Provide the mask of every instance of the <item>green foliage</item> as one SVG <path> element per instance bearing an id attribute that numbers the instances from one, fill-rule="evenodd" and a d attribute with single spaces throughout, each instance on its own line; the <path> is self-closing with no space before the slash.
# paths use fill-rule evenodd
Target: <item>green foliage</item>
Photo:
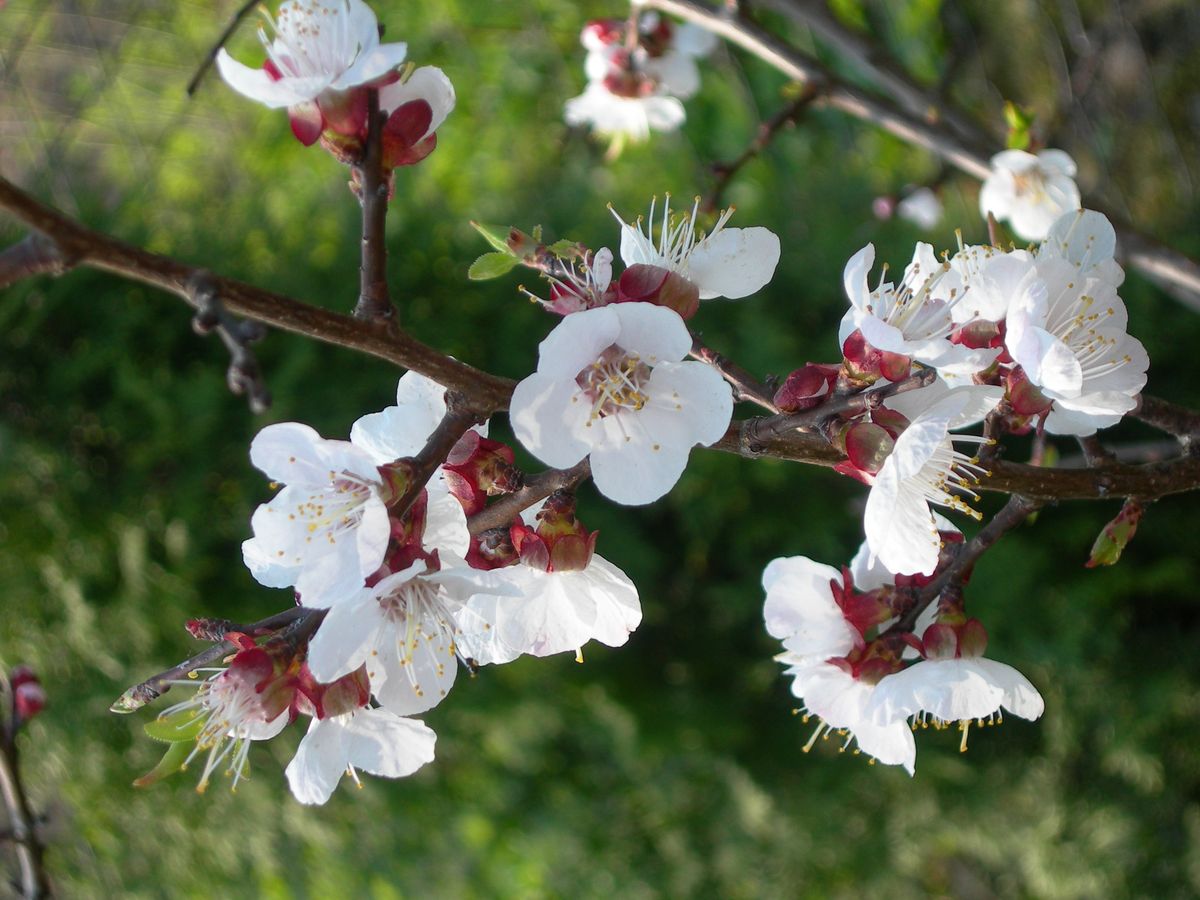
<path id="1" fill-rule="evenodd" d="M 760 621 L 762 565 L 779 554 L 847 562 L 861 538 L 861 486 L 819 470 L 698 451 L 675 491 L 647 509 L 617 509 L 585 489 L 579 514 L 601 533 L 599 552 L 625 569 L 641 589 L 646 621 L 624 649 L 584 648 L 586 660 L 528 660 L 462 677 L 450 700 L 424 717 L 439 734 L 437 761 L 407 780 L 342 787 L 322 810 L 299 807 L 287 795 L 282 772 L 299 738 L 298 727 L 251 752 L 251 777 L 231 796 L 221 778 L 200 798 L 190 772 L 140 790 L 129 784 L 140 771 L 163 772 L 153 708 L 121 718 L 106 711 L 123 689 L 197 651 L 182 622 L 199 614 L 255 621 L 291 601 L 254 583 L 239 561 L 251 511 L 271 490 L 246 458 L 252 435 L 267 422 L 297 419 L 340 437 L 358 416 L 392 403 L 398 371 L 379 361 L 274 332 L 257 348 L 276 406 L 258 419 L 224 387 L 225 348 L 190 331 L 187 310 L 170 296 L 85 269 L 56 280 L 38 279 L 0 293 L 0 661 L 36 667 L 51 701 L 22 738 L 26 778 L 37 805 L 50 811 L 50 867 L 64 896 L 181 897 L 528 897 L 1191 896 L 1200 890 L 1200 666 L 1193 648 L 1200 563 L 1188 544 L 1195 499 L 1172 498 L 1150 507 L 1119 568 L 1085 571 L 1089 542 L 1113 510 L 1096 503 L 1053 507 L 982 560 L 966 599 L 990 631 L 989 653 L 1026 671 L 1048 699 L 1044 721 L 981 730 L 961 757 L 956 735 L 922 732 L 916 779 L 839 752 L 833 739 L 802 755 L 807 737 Z M 121 238 L 332 309 L 350 310 L 358 289 L 358 210 L 338 163 L 293 141 L 284 116 L 241 100 L 211 76 L 191 102 L 182 87 L 235 4 L 9 1 L 0 14 L 4 121 L 20 123 L 0 162 L 7 176 Z M 481 245 L 470 221 L 545 222 L 546 240 L 581 239 L 594 249 L 619 239 L 607 202 L 629 220 L 665 190 L 686 198 L 708 187 L 711 162 L 735 158 L 783 100 L 784 79 L 734 49 L 717 53 L 682 130 L 603 162 L 603 147 L 561 125 L 561 103 L 584 86 L 578 32 L 586 16 L 624 15 L 621 5 L 540 0 L 517 4 L 456 0 L 422 4 L 377 1 L 380 17 L 417 63 L 442 65 L 460 96 L 429 160 L 398 173 L 388 232 L 390 282 L 406 329 L 452 355 L 511 378 L 528 374 L 553 319 L 518 296 L 511 279 L 469 281 Z M 1060 107 L 1059 57 L 1034 51 L 1011 67 L 1013 48 L 1053 29 L 1038 5 L 837 2 L 839 16 L 877 34 L 925 80 L 945 74 L 964 19 L 975 42 L 948 90 L 1004 134 L 996 96 L 1020 98 L 1058 143 L 1077 133 L 1085 193 L 1119 193 L 1142 226 L 1195 253 L 1200 215 L 1186 187 L 1187 163 L 1200 157 L 1186 127 L 1197 72 L 1181 3 L 1136 4 L 1160 41 L 1143 80 L 1088 97 L 1089 132 Z M 835 358 L 843 263 L 868 240 L 897 268 L 922 236 L 905 223 L 872 220 L 871 198 L 937 175 L 933 159 L 829 110 L 815 110 L 742 170 L 724 198 L 739 207 L 732 225 L 766 225 L 780 235 L 784 254 L 775 280 L 753 299 L 705 304 L 695 323 L 709 345 L 759 374 Z M 1132 274 L 1121 292 L 1152 359 L 1151 388 L 1171 400 L 1200 406 L 1193 360 L 1200 319 Z M 972 182 L 950 179 L 938 249 L 984 238 Z M 261 53 L 247 24 L 230 47 L 248 61 Z M 1149 433 L 1123 424 L 1114 438 L 1145 441 Z M 158 710 L 194 689 L 174 686 Z M 5 244 L 20 233 L 0 220 Z"/>

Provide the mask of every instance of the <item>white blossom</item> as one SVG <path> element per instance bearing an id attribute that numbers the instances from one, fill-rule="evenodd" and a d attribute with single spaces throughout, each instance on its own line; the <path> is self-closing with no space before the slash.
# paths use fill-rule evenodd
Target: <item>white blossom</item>
<path id="1" fill-rule="evenodd" d="M 846 749 L 853 739 L 860 750 L 886 765 L 901 765 L 911 776 L 915 770 L 916 748 L 911 729 L 902 718 L 878 722 L 868 711 L 876 686 L 853 676 L 839 665 L 824 663 L 808 669 L 794 681 L 792 690 L 796 696 L 803 699 L 806 717 L 815 716 L 821 720 L 805 748 L 807 752 L 821 736 L 837 735 L 844 738 L 842 748 Z"/>
<path id="2" fill-rule="evenodd" d="M 845 618 L 833 595 L 831 582 L 842 583 L 842 574 L 839 570 L 802 556 L 772 559 L 763 572 L 762 583 L 766 596 L 764 607 L 764 620 L 768 634 L 782 641 L 785 651 L 776 660 L 801 669 L 831 658 L 844 656 L 861 643 L 861 636 Z"/>
<path id="3" fill-rule="evenodd" d="M 300 423 L 282 423 L 265 427 L 252 441 L 250 453 L 252 463 L 283 487 L 272 500 L 256 508 L 251 521 L 254 537 L 242 544 L 245 562 L 257 581 L 276 588 L 293 583 L 306 604 L 314 596 L 353 592 L 380 566 L 391 534 L 387 510 L 388 491 L 371 454 L 349 442 L 323 439 L 312 429 Z"/>
<path id="4" fill-rule="evenodd" d="M 838 340 L 842 346 L 857 329 L 874 349 L 911 358 L 951 374 L 968 375 L 985 368 L 998 356 L 999 350 L 975 350 L 952 343 L 949 338 L 957 326 L 953 311 L 966 295 L 956 280 L 950 289 L 941 283 L 951 271 L 949 264 L 938 260 L 931 245 L 919 242 L 899 284 L 883 281 L 887 270 L 873 290 L 868 283 L 875 256 L 874 244 L 868 244 L 848 261 L 843 274 L 845 290 L 851 305 L 841 321 Z"/>
<path id="5" fill-rule="evenodd" d="M 1021 150 L 1007 150 L 993 156 L 991 162 L 992 171 L 984 182 L 980 194 L 980 211 L 985 220 L 990 212 L 999 220 L 1008 220 L 1014 232 L 1022 239 L 1040 241 L 1048 235 L 1051 227 L 1060 216 L 1080 207 L 1080 193 L 1073 179 L 1077 167 L 1069 155 L 1058 149 L 1046 149 L 1034 154 Z"/>
<path id="6" fill-rule="evenodd" d="M 646 303 L 621 303 L 570 314 L 540 344 L 538 370 L 517 385 L 509 409 L 514 432 L 527 449 L 549 466 L 566 469 L 589 456 L 595 486 L 615 502 L 634 505 L 648 503 L 667 493 L 681 475 L 694 444 L 710 445 L 722 437 L 732 416 L 732 393 L 717 371 L 701 362 L 683 361 L 693 342 L 680 316 L 668 308 Z"/>
<path id="7" fill-rule="evenodd" d="M 1001 389 L 984 386 L 960 387 L 948 392 L 936 382 L 931 393 L 922 398 L 925 391 L 910 391 L 904 403 L 911 404 L 933 401 L 911 419 L 911 423 L 896 439 L 894 448 L 875 477 L 866 504 L 864 527 L 872 560 L 877 559 L 890 573 L 930 575 L 937 566 L 940 550 L 939 527 L 928 504 L 934 503 L 979 517 L 954 491 L 975 496 L 970 486 L 981 470 L 964 454 L 954 449 L 952 440 L 981 440 L 970 436 L 950 435 L 950 428 L 965 426 L 999 401 Z M 916 412 L 918 406 L 906 406 L 907 412 Z"/>
<path id="8" fill-rule="evenodd" d="M 884 677 L 877 685 L 867 705 L 866 713 L 875 723 L 888 723 L 913 717 L 922 722 L 929 721 L 939 728 L 958 722 L 962 735 L 961 749 L 965 750 L 968 730 L 972 722 L 994 721 L 1002 708 L 1025 719 L 1036 720 L 1044 712 L 1044 700 L 1028 679 L 1010 665 L 980 657 L 970 657 L 920 660 L 902 671 Z"/>
<path id="9" fill-rule="evenodd" d="M 289 107 L 294 132 L 305 144 L 312 144 L 327 125 L 347 135 L 357 132 L 365 115 L 365 103 L 349 95 L 354 88 L 371 84 L 390 75 L 404 60 L 407 48 L 405 43 L 380 44 L 376 14 L 361 0 L 286 0 L 274 19 L 265 14 L 274 39 L 261 27 L 258 34 L 269 59 L 262 69 L 253 69 L 233 59 L 223 48 L 215 59 L 222 78 L 236 91 L 271 108 Z"/>
<path id="10" fill-rule="evenodd" d="M 695 230 L 700 200 L 695 201 L 691 215 L 679 217 L 673 223 L 670 213 L 670 195 L 666 196 L 660 221 L 656 222 L 656 198 L 652 203 L 644 227 L 640 217 L 633 223 L 627 223 L 614 211 L 622 230 L 620 252 L 622 259 L 627 266 L 642 264 L 659 267 L 676 273 L 698 287 L 700 300 L 721 297 L 739 299 L 755 293 L 771 280 L 780 257 L 780 243 L 778 237 L 766 227 L 724 228 L 733 213 L 733 207 L 724 211 L 708 234 Z M 658 242 L 652 238 L 656 223 L 660 226 Z"/>
<path id="11" fill-rule="evenodd" d="M 1119 421 L 1123 415 L 1133 409 L 1145 382 L 1149 359 L 1141 342 L 1127 333 L 1127 310 L 1105 268 L 1092 268 L 1096 276 L 1083 274 L 1079 263 L 1052 255 L 1039 260 L 1035 270 L 1026 278 L 1008 313 L 1005 343 L 1010 355 L 1045 397 L 1054 401 L 1044 425 L 1051 433 L 1085 436 Z"/>
<path id="12" fill-rule="evenodd" d="M 397 778 L 411 774 L 434 758 L 435 733 L 420 721 L 396 715 L 384 709 L 362 708 L 352 712 L 319 720 L 314 718 L 285 774 L 294 797 L 301 803 L 312 805 L 324 804 L 331 796 L 343 774 L 348 773 L 358 784 L 357 769 L 382 777 Z"/>
<path id="13" fill-rule="evenodd" d="M 944 212 L 943 206 L 936 192 L 926 186 L 922 186 L 913 191 L 898 202 L 896 212 L 900 218 L 926 230 L 930 230 L 936 227 L 941 220 Z"/>
<path id="14" fill-rule="evenodd" d="M 622 646 L 641 622 L 642 614 L 636 586 L 620 569 L 600 556 L 594 555 L 584 569 L 549 572 L 522 563 L 492 571 L 498 580 L 512 589 L 510 596 L 481 591 L 471 597 L 466 606 L 475 616 L 476 629 L 468 637 L 475 661 L 481 664 L 509 663 L 522 654 L 542 657 L 564 652 L 574 652 L 581 657 L 580 648 L 592 639 L 612 647 Z M 480 622 L 488 623 L 487 631 L 477 630 Z"/>

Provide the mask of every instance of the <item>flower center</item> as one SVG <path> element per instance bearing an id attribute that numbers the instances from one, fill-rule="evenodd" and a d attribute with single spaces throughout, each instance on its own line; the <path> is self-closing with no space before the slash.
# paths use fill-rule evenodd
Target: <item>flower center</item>
<path id="1" fill-rule="evenodd" d="M 648 396 L 644 389 L 652 368 L 641 361 L 637 354 L 629 353 L 614 344 L 604 351 L 591 365 L 580 372 L 575 380 L 592 405 L 589 424 L 596 419 L 616 414 L 624 409 L 639 410 L 645 406 Z"/>
<path id="2" fill-rule="evenodd" d="M 322 537 L 332 544 L 337 543 L 337 533 L 357 527 L 362 518 L 362 506 L 371 498 L 371 486 L 345 472 L 340 474 L 329 472 L 330 485 L 325 490 L 312 494 L 302 503 L 297 503 L 295 510 L 290 515 L 304 523 L 308 531 L 307 543 L 312 543 L 313 537 Z"/>

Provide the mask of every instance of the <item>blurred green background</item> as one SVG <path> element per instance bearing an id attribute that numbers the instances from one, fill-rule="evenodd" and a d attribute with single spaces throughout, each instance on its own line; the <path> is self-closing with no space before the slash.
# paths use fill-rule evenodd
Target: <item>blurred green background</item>
<path id="1" fill-rule="evenodd" d="M 181 625 L 195 614 L 253 620 L 287 605 L 288 596 L 256 586 L 239 561 L 251 509 L 271 493 L 246 456 L 251 437 L 268 422 L 297 419 L 340 437 L 358 416 L 392 403 L 397 369 L 279 332 L 259 346 L 275 407 L 257 418 L 224 387 L 225 350 L 194 335 L 178 299 L 83 269 L 0 293 L 0 662 L 36 666 L 51 703 L 22 737 L 27 785 L 48 818 L 49 866 L 64 897 L 737 897 L 1186 897 L 1200 892 L 1200 711 L 1194 496 L 1155 503 L 1117 569 L 1083 570 L 1089 544 L 1117 504 L 1078 504 L 1044 510 L 1037 523 L 1001 543 L 979 566 L 967 603 L 991 631 L 990 655 L 1021 668 L 1047 697 L 1045 718 L 978 732 L 963 756 L 955 733 L 921 733 L 916 778 L 821 745 L 812 753 L 761 623 L 760 571 L 773 556 L 803 554 L 835 565 L 848 561 L 861 539 L 862 488 L 825 471 L 699 451 L 675 491 L 649 509 L 615 509 L 585 490 L 581 509 L 608 556 L 639 584 L 646 620 L 625 647 L 483 670 L 425 718 L 439 735 L 437 761 L 409 779 L 343 787 L 323 809 L 295 804 L 282 777 L 300 729 L 253 751 L 251 782 L 197 796 L 190 772 L 144 791 L 129 785 L 160 753 L 140 730 L 151 713 L 119 718 L 106 710 L 122 689 L 198 650 Z M 43 198 L 119 237 L 329 308 L 349 310 L 357 293 L 357 211 L 342 167 L 291 139 L 285 117 L 238 98 L 212 76 L 190 102 L 182 88 L 237 2 L 11 1 L 0 7 L 0 172 Z M 711 60 L 684 129 L 604 163 L 602 147 L 561 124 L 562 102 L 584 88 L 578 32 L 587 16 L 624 15 L 621 2 L 373 2 L 392 40 L 407 40 L 413 61 L 441 66 L 458 87 L 459 103 L 425 164 L 400 172 L 389 224 L 390 280 L 406 327 L 422 339 L 487 370 L 521 378 L 553 321 L 516 294 L 517 277 L 471 284 L 465 269 L 486 248 L 467 220 L 534 226 L 597 246 L 618 241 L 607 201 L 629 218 L 666 190 L 683 199 L 708 188 L 712 162 L 735 157 L 782 100 L 785 80 L 759 62 L 723 47 Z M 871 35 L 923 83 L 945 92 L 1002 139 L 1002 100 L 1030 105 L 1048 142 L 1076 155 L 1083 190 L 1185 252 L 1200 256 L 1197 146 L 1200 129 L 1200 14 L 1191 0 L 969 2 L 841 0 L 831 5 L 847 26 Z M 709 344 L 759 373 L 784 373 L 808 360 L 835 361 L 843 263 L 868 240 L 895 266 L 906 263 L 915 239 L 981 241 L 975 184 L 952 175 L 943 184 L 948 216 L 934 235 L 871 217 L 872 198 L 939 177 L 937 161 L 837 113 L 816 111 L 745 169 L 727 194 L 740 225 L 763 224 L 780 234 L 784 255 L 774 281 L 753 299 L 707 305 L 695 323 Z M 1200 318 L 1132 274 L 1121 292 L 1150 355 L 1152 393 L 1200 407 L 1195 361 Z M 765 22 L 838 67 L 811 35 L 764 15 Z M 231 46 L 247 62 L 262 58 L 246 25 Z M 1113 439 L 1153 442 L 1155 433 L 1126 423 Z M 11 220 L 0 219 L 4 244 L 22 235 Z"/>

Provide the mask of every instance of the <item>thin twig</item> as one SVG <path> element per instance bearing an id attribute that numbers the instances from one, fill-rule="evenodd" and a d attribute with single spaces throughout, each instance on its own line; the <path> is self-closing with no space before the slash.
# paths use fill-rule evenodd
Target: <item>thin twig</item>
<path id="1" fill-rule="evenodd" d="M 775 414 L 780 410 L 773 402 L 772 393 L 767 386 L 723 355 L 705 346 L 697 336 L 693 335 L 693 343 L 690 356 L 715 368 L 730 385 L 733 389 L 735 400 L 739 402 L 752 402 Z"/>
<path id="2" fill-rule="evenodd" d="M 1042 502 L 1014 494 L 1002 509 L 969 541 L 964 544 L 940 573 L 928 584 L 917 591 L 914 604 L 887 630 L 886 634 L 895 634 L 911 632 L 919 616 L 929 604 L 935 601 L 947 588 L 965 583 L 979 558 L 1005 534 L 1023 522 L 1034 512 L 1042 506 Z"/>
<path id="3" fill-rule="evenodd" d="M 1174 436 L 1186 447 L 1190 447 L 1193 439 L 1200 436 L 1200 413 L 1162 399 L 1141 394 L 1138 407 L 1130 414 L 1149 425 Z"/>
<path id="4" fill-rule="evenodd" d="M 64 258 L 55 242 L 44 235 L 34 232 L 0 252 L 0 290 L 25 278 L 41 274 L 61 275 L 71 267 L 71 263 Z"/>
<path id="5" fill-rule="evenodd" d="M 227 370 L 227 384 L 234 395 L 246 396 L 252 413 L 261 414 L 270 407 L 271 396 L 264 383 L 261 368 L 249 345 L 264 338 L 266 331 L 262 323 L 237 319 L 226 312 L 221 303 L 217 288 L 210 273 L 202 271 L 195 274 L 189 285 L 190 300 L 197 311 L 193 319 L 193 328 L 199 334 L 217 333 L 230 354 L 230 363 Z"/>
<path id="6" fill-rule="evenodd" d="M 760 154 L 783 128 L 794 125 L 803 113 L 816 99 L 818 92 L 812 85 L 805 85 L 799 96 L 777 112 L 768 120 L 760 124 L 756 136 L 737 158 L 727 163 L 716 163 L 712 165 L 715 181 L 702 205 L 703 210 L 710 213 L 718 208 L 723 194 L 732 180 L 742 167 Z"/>
<path id="7" fill-rule="evenodd" d="M 360 285 L 360 294 L 354 312 L 355 318 L 381 325 L 395 321 L 395 311 L 389 295 L 387 280 L 386 220 L 390 188 L 388 176 L 383 167 L 383 127 L 385 118 L 380 110 L 378 89 L 367 89 L 368 125 L 362 160 L 355 168 L 361 193 L 362 223 Z"/>
<path id="8" fill-rule="evenodd" d="M 464 394 L 454 391 L 447 391 L 445 397 L 447 411 L 416 456 L 411 458 L 412 467 L 411 480 L 403 495 L 389 506 L 389 515 L 395 519 L 401 519 L 408 511 L 437 469 L 447 458 L 454 446 L 467 430 L 486 419 L 488 412 L 475 409 Z"/>
<path id="9" fill-rule="evenodd" d="M 490 529 L 509 525 L 521 511 L 548 497 L 557 490 L 573 489 L 590 475 L 590 461 L 586 458 L 569 469 L 551 469 L 526 478 L 523 487 L 513 493 L 502 496 L 468 519 L 468 526 L 472 535 L 477 535 Z"/>
<path id="10" fill-rule="evenodd" d="M 829 399 L 817 406 L 800 412 L 783 414 L 774 417 L 759 419 L 753 429 L 752 438 L 783 435 L 801 428 L 813 428 L 825 421 L 839 415 L 854 416 L 880 407 L 887 398 L 910 391 L 927 387 L 937 379 L 937 372 L 932 369 L 923 369 L 905 379 L 870 390 L 848 393 L 836 393 L 829 395 Z"/>
<path id="11" fill-rule="evenodd" d="M 254 6 L 262 0 L 248 0 L 234 14 L 216 41 L 207 53 L 187 86 L 186 91 L 189 97 L 193 96 L 198 88 L 200 83 L 214 63 L 220 51 L 231 37 L 241 22 Z"/>
<path id="12" fill-rule="evenodd" d="M 169 691 L 173 684 L 197 669 L 210 665 L 222 659 L 237 648 L 230 642 L 222 641 L 171 668 L 127 689 L 110 707 L 110 711 L 117 713 L 132 713 Z M 323 616 L 325 611 L 296 606 L 289 608 L 245 627 L 246 632 L 263 634 L 284 629 L 319 613 Z"/>
<path id="13" fill-rule="evenodd" d="M 877 89 L 889 95 L 910 114 L 930 122 L 944 122 L 955 131 L 966 137 L 972 134 L 974 127 L 960 112 L 948 107 L 943 97 L 916 84 L 897 62 L 879 45 L 841 25 L 822 4 L 811 0 L 762 0 L 762 5 L 809 29 L 818 40 L 826 44 L 870 79 Z"/>

